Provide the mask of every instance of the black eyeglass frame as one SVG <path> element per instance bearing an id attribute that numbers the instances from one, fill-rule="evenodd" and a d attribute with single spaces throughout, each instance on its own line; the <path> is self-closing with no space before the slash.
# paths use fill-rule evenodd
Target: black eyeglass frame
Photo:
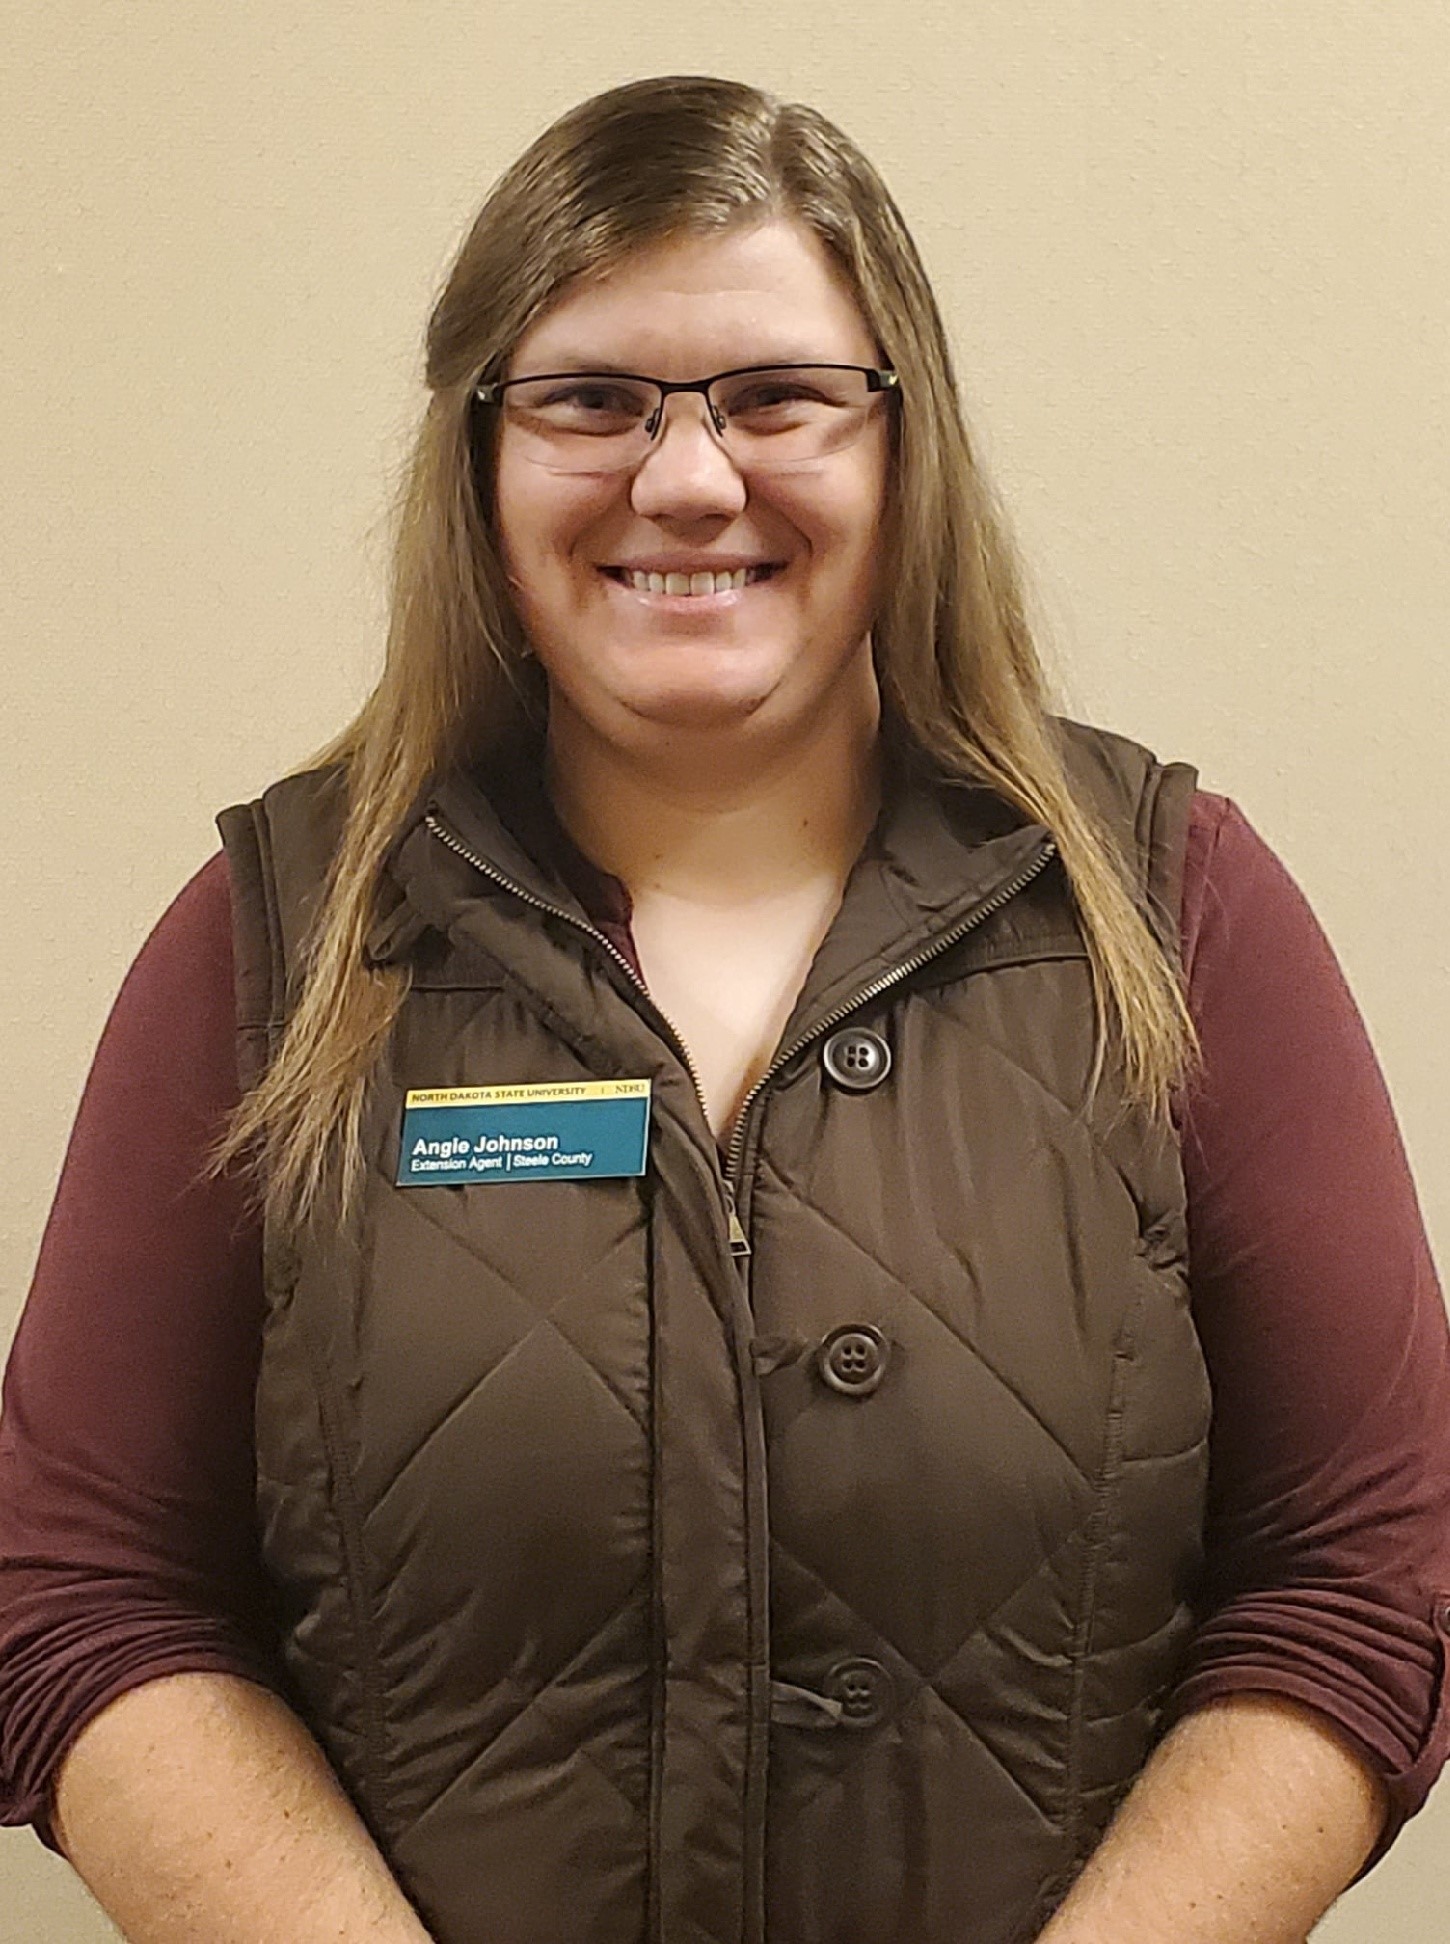
<path id="1" fill-rule="evenodd" d="M 734 368 L 697 381 L 664 381 L 640 373 L 580 371 L 529 374 L 514 379 L 477 383 L 473 396 L 479 404 L 494 406 L 502 404 L 504 393 L 513 386 L 554 380 L 611 378 L 656 386 L 660 394 L 660 403 L 645 425 L 651 441 L 658 435 L 667 398 L 674 393 L 697 393 L 703 397 L 717 434 L 723 436 L 727 422 L 710 397 L 710 389 L 718 382 L 732 377 L 780 371 L 822 369 L 858 372 L 866 378 L 868 393 L 899 393 L 900 378 L 895 369 L 816 361 L 798 361 L 790 363 L 774 363 Z"/>

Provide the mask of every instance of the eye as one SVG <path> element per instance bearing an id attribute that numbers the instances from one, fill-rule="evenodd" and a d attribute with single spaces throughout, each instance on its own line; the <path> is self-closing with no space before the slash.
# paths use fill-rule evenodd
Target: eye
<path id="1" fill-rule="evenodd" d="M 638 403 L 638 395 L 625 387 L 611 386 L 596 381 L 585 384 L 575 383 L 555 388 L 542 402 L 546 408 L 555 406 L 576 409 L 584 413 L 629 411 L 635 409 Z"/>
<path id="2" fill-rule="evenodd" d="M 821 398 L 819 392 L 797 380 L 772 379 L 758 381 L 734 396 L 731 402 L 733 411 L 746 412 L 769 409 L 774 406 Z"/>
<path id="3" fill-rule="evenodd" d="M 530 424 L 561 433 L 614 434 L 636 427 L 651 408 L 651 395 L 647 388 L 603 374 L 584 375 L 526 381 L 511 386 L 505 396 L 507 406 L 514 416 Z"/>
<path id="4" fill-rule="evenodd" d="M 761 433 L 789 431 L 825 420 L 853 403 L 853 375 L 819 367 L 782 367 L 756 373 L 744 373 L 722 387 L 721 402 L 726 415 L 741 429 Z"/>

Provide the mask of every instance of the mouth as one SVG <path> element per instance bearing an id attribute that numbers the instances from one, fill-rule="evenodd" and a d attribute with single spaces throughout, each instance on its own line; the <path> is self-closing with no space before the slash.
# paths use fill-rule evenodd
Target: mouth
<path id="1" fill-rule="evenodd" d="M 785 563 L 776 562 L 738 569 L 732 572 L 662 573 L 627 570 L 616 565 L 599 568 L 604 577 L 635 597 L 672 608 L 733 606 L 744 592 L 775 577 L 784 571 Z"/>

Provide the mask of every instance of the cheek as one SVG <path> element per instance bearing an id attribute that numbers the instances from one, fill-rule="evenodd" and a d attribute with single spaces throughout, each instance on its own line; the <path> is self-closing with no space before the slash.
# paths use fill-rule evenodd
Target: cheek
<path id="1" fill-rule="evenodd" d="M 771 498 L 778 513 L 807 538 L 819 564 L 831 571 L 858 574 L 866 569 L 878 546 L 885 510 L 885 454 L 863 449 L 850 473 L 804 477 L 797 491 L 791 493 L 782 481 Z"/>
<path id="2" fill-rule="evenodd" d="M 539 592 L 562 573 L 574 578 L 588 569 L 588 548 L 583 544 L 589 529 L 607 507 L 608 496 L 584 479 L 562 480 L 526 463 L 509 467 L 501 462 L 495 479 L 495 533 L 508 571 L 525 581 L 536 582 Z"/>
<path id="3" fill-rule="evenodd" d="M 510 463 L 506 453 L 501 451 L 494 476 L 493 509 L 495 539 L 507 573 L 512 577 L 517 573 L 522 554 L 525 550 L 530 523 L 528 516 L 525 482 L 519 478 L 517 466 Z"/>
<path id="4" fill-rule="evenodd" d="M 498 541 L 507 560 L 522 561 L 548 547 L 556 518 L 554 482 L 541 468 L 518 458 L 506 434 L 500 448 L 495 476 L 495 516 Z"/>
<path id="5" fill-rule="evenodd" d="M 885 519 L 891 461 L 890 454 L 889 427 L 879 424 L 873 430 L 873 435 L 862 441 L 857 453 L 858 464 L 853 477 L 852 524 L 859 547 L 870 548 L 875 546 Z"/>

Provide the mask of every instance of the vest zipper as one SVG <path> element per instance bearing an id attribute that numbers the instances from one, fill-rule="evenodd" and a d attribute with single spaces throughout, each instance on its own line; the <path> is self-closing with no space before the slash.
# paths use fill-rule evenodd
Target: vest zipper
<path id="1" fill-rule="evenodd" d="M 722 1176 L 727 1206 L 730 1251 L 733 1257 L 744 1258 L 751 1256 L 751 1247 L 738 1213 L 732 1175 L 727 1172 Z"/>
<path id="2" fill-rule="evenodd" d="M 1011 880 L 919 951 L 867 984 L 781 1051 L 743 1099 L 727 1151 L 725 1178 L 731 1197 L 732 1219 L 739 1223 L 734 1211 L 734 1189 L 745 1144 L 749 1111 L 763 1090 L 788 1062 L 860 1007 L 910 977 L 996 913 L 1044 871 L 1056 853 L 1056 844 L 1049 838 L 1029 863 Z"/>
<path id="3" fill-rule="evenodd" d="M 680 1031 L 666 1015 L 623 953 L 599 929 L 561 908 L 537 897 L 473 852 L 431 811 L 423 819 L 430 833 L 479 872 L 529 906 L 563 922 L 601 946 L 668 1030 L 675 1051 L 692 1082 L 707 1129 L 709 1125 L 709 1111 L 699 1077 Z M 732 1254 L 737 1253 L 736 1238 L 744 1242 L 744 1234 L 735 1211 L 734 1198 L 727 1185 L 727 1206 Z"/>
<path id="4" fill-rule="evenodd" d="M 750 1256 L 751 1246 L 738 1213 L 735 1191 L 745 1140 L 749 1111 L 766 1086 L 794 1057 L 860 1007 L 910 977 L 991 917 L 1043 872 L 1056 854 L 1056 844 L 1050 838 L 1018 874 L 922 949 L 867 984 L 782 1050 L 742 1100 L 729 1143 L 722 1178 L 726 1207 L 730 1254 L 738 1259 Z M 703 1088 L 681 1033 L 660 1007 L 626 957 L 593 925 L 531 893 L 481 858 L 430 810 L 423 819 L 431 834 L 489 879 L 531 907 L 559 920 L 600 945 L 668 1030 L 674 1049 L 690 1078 L 707 1128 L 711 1125 Z"/>

